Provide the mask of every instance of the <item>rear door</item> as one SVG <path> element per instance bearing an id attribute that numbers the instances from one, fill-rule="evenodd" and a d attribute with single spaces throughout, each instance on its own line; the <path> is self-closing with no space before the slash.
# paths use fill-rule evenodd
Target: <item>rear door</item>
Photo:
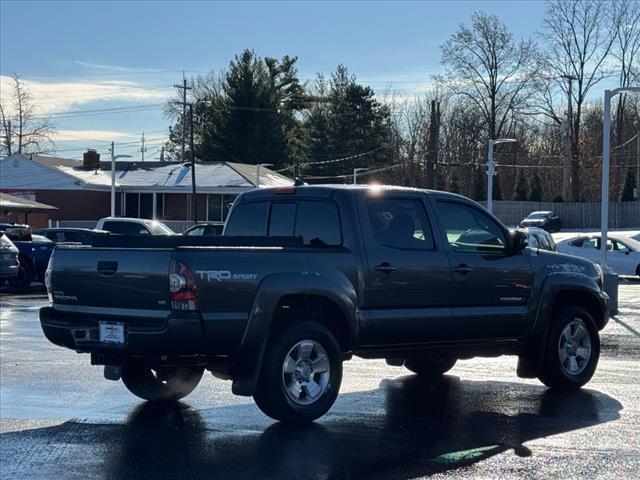
<path id="1" fill-rule="evenodd" d="M 440 244 L 436 241 L 423 194 L 363 196 L 359 198 L 359 209 L 367 261 L 365 284 L 365 293 L 361 310 L 360 336 L 362 345 L 419 344 L 448 338 L 451 334 L 450 326 L 451 314 L 449 307 L 451 279 L 447 257 Z"/>
<path id="2" fill-rule="evenodd" d="M 438 199 L 435 203 L 440 228 L 450 260 L 453 282 L 452 324 L 459 340 L 468 340 L 494 338 L 514 338 L 527 334 L 532 326 L 528 314 L 528 303 L 533 279 L 529 258 L 524 250 L 514 254 L 507 247 L 507 231 L 478 206 L 462 201 Z"/>

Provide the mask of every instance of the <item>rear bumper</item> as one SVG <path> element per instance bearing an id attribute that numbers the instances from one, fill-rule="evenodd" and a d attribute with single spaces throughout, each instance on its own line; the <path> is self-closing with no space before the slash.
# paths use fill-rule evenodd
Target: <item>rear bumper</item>
<path id="1" fill-rule="evenodd" d="M 156 356 L 193 355 L 203 353 L 203 336 L 201 319 L 198 313 L 186 312 L 167 312 L 166 317 L 150 318 L 125 318 L 109 316 L 74 314 L 56 311 L 52 306 L 40 308 L 40 321 L 43 332 L 47 339 L 54 344 L 74 350 L 80 353 L 110 353 L 118 355 L 148 357 Z M 123 345 L 107 344 L 99 341 L 99 321 L 123 322 L 125 326 L 125 341 Z"/>

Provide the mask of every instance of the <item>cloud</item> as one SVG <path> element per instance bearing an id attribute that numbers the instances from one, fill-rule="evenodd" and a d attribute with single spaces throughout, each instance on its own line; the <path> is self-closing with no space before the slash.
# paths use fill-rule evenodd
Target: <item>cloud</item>
<path id="1" fill-rule="evenodd" d="M 139 140 L 140 135 L 135 135 L 123 132 L 104 130 L 57 130 L 53 136 L 53 141 L 57 143 L 62 142 L 68 142 L 88 140 L 89 141 L 109 141 L 132 140 Z"/>
<path id="2" fill-rule="evenodd" d="M 44 115 L 56 112 L 63 112 L 91 102 L 106 101 L 123 101 L 144 103 L 153 101 L 160 102 L 166 100 L 171 93 L 171 87 L 147 87 L 136 82 L 116 80 L 103 81 L 59 82 L 48 82 L 23 79 L 24 83 L 32 98 L 39 115 Z M 10 98 L 13 87 L 13 80 L 10 76 L 0 75 L 0 99 L 3 105 L 10 104 Z"/>

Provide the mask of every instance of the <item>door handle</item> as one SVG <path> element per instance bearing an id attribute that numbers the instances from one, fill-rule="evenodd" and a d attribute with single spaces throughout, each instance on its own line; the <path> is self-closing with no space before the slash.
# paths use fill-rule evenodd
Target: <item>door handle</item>
<path id="1" fill-rule="evenodd" d="M 473 269 L 473 268 L 465 264 L 460 264 L 459 266 L 453 269 L 454 272 L 459 273 L 465 275 L 469 274 Z"/>
<path id="2" fill-rule="evenodd" d="M 117 271 L 118 266 L 118 262 L 110 261 L 97 261 L 97 271 L 100 276 L 104 276 L 106 277 L 115 275 Z"/>
<path id="3" fill-rule="evenodd" d="M 374 267 L 374 270 L 382 273 L 389 274 L 396 270 L 396 267 L 392 266 L 389 262 L 384 262 Z"/>

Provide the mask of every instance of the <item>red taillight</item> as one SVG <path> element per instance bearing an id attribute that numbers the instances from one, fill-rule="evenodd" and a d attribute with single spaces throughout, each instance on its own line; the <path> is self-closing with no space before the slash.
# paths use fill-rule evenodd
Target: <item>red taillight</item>
<path id="1" fill-rule="evenodd" d="M 195 278 L 192 271 L 182 262 L 172 259 L 169 274 L 169 287 L 171 299 L 171 306 L 172 310 L 192 311 L 199 310 L 199 303 Z"/>
<path id="2" fill-rule="evenodd" d="M 291 187 L 282 187 L 276 189 L 275 192 L 276 195 L 284 195 L 295 194 L 295 188 Z"/>

